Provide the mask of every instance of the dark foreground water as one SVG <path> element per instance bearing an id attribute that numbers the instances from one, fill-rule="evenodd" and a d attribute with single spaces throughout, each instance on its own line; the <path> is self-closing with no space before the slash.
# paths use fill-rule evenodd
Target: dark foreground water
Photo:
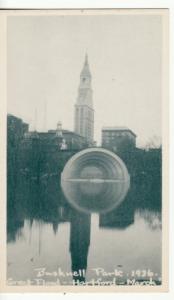
<path id="1" fill-rule="evenodd" d="M 88 284 L 92 285 L 119 284 L 133 284 L 137 282 L 145 284 L 161 284 L 161 209 L 160 192 L 157 187 L 150 188 L 150 182 L 132 184 L 127 195 L 123 201 L 111 211 L 106 213 L 83 213 L 69 205 L 61 191 L 59 180 L 56 176 L 47 176 L 40 179 L 26 179 L 20 177 L 10 184 L 8 190 L 7 240 L 8 244 L 7 249 L 7 279 L 9 285 L 57 285 Z"/>

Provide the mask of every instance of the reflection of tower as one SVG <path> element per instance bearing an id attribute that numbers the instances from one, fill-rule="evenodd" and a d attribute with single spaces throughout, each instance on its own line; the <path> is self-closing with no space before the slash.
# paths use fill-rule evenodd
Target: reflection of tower
<path id="1" fill-rule="evenodd" d="M 99 227 L 107 229 L 118 229 L 123 230 L 134 223 L 135 208 L 135 193 L 134 186 L 133 188 L 129 190 L 129 192 L 123 202 L 117 207 L 111 211 L 107 213 L 100 214 L 99 221 Z"/>
<path id="2" fill-rule="evenodd" d="M 80 282 L 85 281 L 85 274 L 87 266 L 87 261 L 88 253 L 90 242 L 91 219 L 91 214 L 84 214 L 79 212 L 73 211 L 72 214 L 71 218 L 70 237 L 70 249 L 72 264 L 72 272 L 77 272 L 78 276 L 72 276 L 75 281 L 79 280 Z"/>
<path id="3" fill-rule="evenodd" d="M 92 97 L 91 80 L 91 74 L 89 69 L 88 58 L 86 54 L 84 65 L 80 75 L 80 82 L 77 101 L 75 107 L 75 132 L 80 135 L 84 137 L 85 137 L 88 142 L 93 142 L 94 128 L 94 114 Z"/>

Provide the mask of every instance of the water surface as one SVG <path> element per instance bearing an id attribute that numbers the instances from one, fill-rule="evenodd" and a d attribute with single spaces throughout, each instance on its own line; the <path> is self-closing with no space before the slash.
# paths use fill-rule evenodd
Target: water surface
<path id="1" fill-rule="evenodd" d="M 129 284 L 132 279 L 143 282 L 151 277 L 156 284 L 161 284 L 161 213 L 160 194 L 156 191 L 147 194 L 145 186 L 132 185 L 125 199 L 109 213 L 84 213 L 72 207 L 66 200 L 61 190 L 58 178 L 51 176 L 38 181 L 33 179 L 18 178 L 16 189 L 8 190 L 8 222 L 7 226 L 8 238 L 8 265 L 7 276 L 8 284 L 15 285 L 31 284 L 36 285 L 61 284 L 65 285 L 80 284 L 105 284 Z"/>

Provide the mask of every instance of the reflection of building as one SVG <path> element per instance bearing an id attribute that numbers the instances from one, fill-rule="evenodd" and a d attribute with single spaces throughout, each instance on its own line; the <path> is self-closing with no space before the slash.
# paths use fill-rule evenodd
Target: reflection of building
<path id="1" fill-rule="evenodd" d="M 85 214 L 75 211 L 73 211 L 71 216 L 70 243 L 70 249 L 72 264 L 72 272 L 77 272 L 79 276 L 72 276 L 75 281 L 79 280 L 80 281 L 85 281 L 85 274 L 87 267 L 87 263 L 88 253 L 90 242 L 91 220 L 91 215 L 89 214 Z"/>
<path id="2" fill-rule="evenodd" d="M 121 204 L 108 213 L 100 214 L 99 221 L 99 227 L 107 229 L 112 229 L 123 230 L 134 223 L 134 218 L 135 212 L 137 208 L 137 200 L 142 193 L 140 189 L 135 188 L 135 186 L 132 186 L 129 191 L 123 202 L 119 203 Z M 138 191 L 140 193 L 137 193 L 137 189 Z"/>
<path id="3" fill-rule="evenodd" d="M 80 75 L 80 82 L 77 101 L 75 107 L 75 132 L 80 135 L 84 137 L 85 137 L 88 142 L 93 143 L 94 127 L 94 114 L 92 97 L 91 80 L 91 74 L 89 69 L 88 58 L 86 54 L 85 61 L 82 71 Z"/>
<path id="4" fill-rule="evenodd" d="M 128 193 L 128 196 L 117 208 L 110 212 L 105 214 L 100 214 L 99 223 L 99 227 L 103 228 L 112 229 L 125 229 L 129 226 L 134 223 L 134 219 L 135 205 L 130 195 Z"/>
<path id="5" fill-rule="evenodd" d="M 134 149 L 136 145 L 136 136 L 133 132 L 133 131 L 126 127 L 104 127 L 102 130 L 102 147 L 109 149 L 115 152 L 120 152 Z"/>

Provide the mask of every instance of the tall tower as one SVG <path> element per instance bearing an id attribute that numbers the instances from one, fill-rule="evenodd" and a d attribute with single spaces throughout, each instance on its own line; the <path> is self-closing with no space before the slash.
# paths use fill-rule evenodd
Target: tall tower
<path id="1" fill-rule="evenodd" d="M 88 58 L 87 54 L 86 53 L 84 65 L 80 75 L 80 85 L 79 85 L 77 101 L 75 105 L 75 132 L 80 135 L 86 138 L 86 139 L 89 143 L 93 143 L 94 129 L 94 113 L 92 97 L 91 79 L 91 75 L 89 67 Z"/>

